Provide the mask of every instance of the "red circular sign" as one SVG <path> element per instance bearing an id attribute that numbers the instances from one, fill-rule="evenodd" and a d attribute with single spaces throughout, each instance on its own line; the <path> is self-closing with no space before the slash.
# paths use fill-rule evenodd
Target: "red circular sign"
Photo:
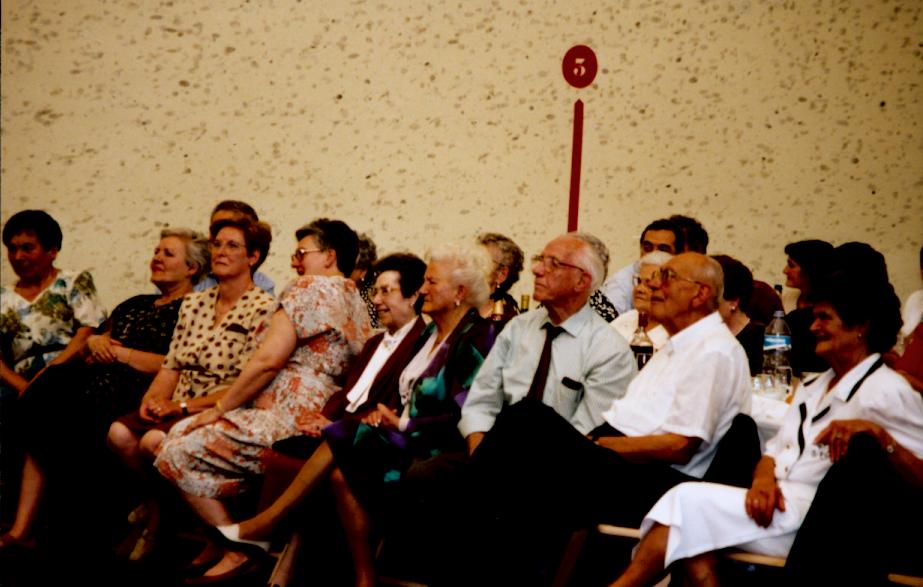
<path id="1" fill-rule="evenodd" d="M 592 49 L 584 45 L 576 45 L 568 50 L 563 59 L 562 66 L 563 75 L 566 81 L 571 85 L 577 88 L 583 88 L 589 86 L 595 78 L 598 70 L 598 65 L 596 56 Z"/>

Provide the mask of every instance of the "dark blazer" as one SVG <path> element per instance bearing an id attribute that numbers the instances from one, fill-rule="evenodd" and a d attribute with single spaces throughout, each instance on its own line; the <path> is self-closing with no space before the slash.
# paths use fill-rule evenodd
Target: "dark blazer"
<path id="1" fill-rule="evenodd" d="M 349 403 L 347 395 L 358 381 L 384 337 L 384 332 L 371 337 L 351 364 L 343 387 L 328 400 L 322 411 L 323 415 L 332 422 L 345 417 L 355 417 L 380 403 L 397 410 L 401 407 L 398 389 L 398 381 L 403 370 L 419 349 L 422 340 L 420 336 L 426 326 L 422 318 L 417 317 L 411 329 L 385 363 L 373 381 L 366 402 L 356 414 L 350 414 L 345 411 Z"/>

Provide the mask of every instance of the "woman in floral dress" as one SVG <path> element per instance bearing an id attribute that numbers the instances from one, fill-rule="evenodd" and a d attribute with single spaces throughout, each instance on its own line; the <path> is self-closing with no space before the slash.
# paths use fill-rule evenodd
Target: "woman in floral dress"
<path id="1" fill-rule="evenodd" d="M 275 442 L 304 432 L 301 423 L 320 410 L 329 398 L 339 389 L 350 360 L 359 352 L 371 332 L 367 311 L 354 282 L 347 278 L 355 263 L 358 241 L 356 234 L 345 224 L 337 220 L 318 219 L 296 232 L 298 247 L 291 262 L 300 276 L 280 297 L 280 308 L 273 316 L 266 337 L 222 400 L 211 409 L 176 426 L 164 441 L 155 465 L 162 474 L 182 490 L 186 499 L 205 521 L 215 526 L 229 524 L 231 519 L 222 499 L 234 496 L 246 490 L 263 472 L 264 454 Z M 225 550 L 222 559 L 203 576 L 211 579 L 244 573 L 257 563 L 248 554 L 235 548 Z"/>
<path id="2" fill-rule="evenodd" d="M 3 228 L 2 239 L 7 249 L 9 261 L 18 278 L 16 285 L 0 287 L 0 344 L 2 351 L 0 374 L 3 383 L 21 394 L 30 381 L 47 365 L 67 362 L 73 358 L 93 331 L 105 318 L 105 311 L 97 296 L 92 277 L 88 271 L 76 273 L 56 268 L 53 264 L 62 245 L 62 234 L 59 224 L 42 210 L 24 210 L 12 216 Z"/>
<path id="3" fill-rule="evenodd" d="M 205 236 L 188 229 L 164 229 L 151 261 L 151 281 L 162 294 L 135 296 L 118 305 L 97 334 L 89 336 L 79 355 L 80 360 L 49 367 L 29 385 L 21 400 L 21 433 L 27 451 L 16 518 L 9 533 L 0 538 L 0 549 L 12 543 L 29 544 L 33 531 L 34 522 L 45 492 L 45 479 L 52 475 L 52 483 L 91 474 L 101 467 L 105 447 L 104 440 L 112 420 L 131 409 L 136 409 L 142 395 L 159 368 L 169 345 L 183 296 L 192 291 L 194 283 L 209 268 Z M 71 487 L 70 493 L 82 490 L 82 485 Z M 93 487 L 88 493 L 95 495 L 97 488 Z"/>
<path id="4" fill-rule="evenodd" d="M 13 285 L 0 287 L 0 407 L 0 478 L 17 480 L 20 470 L 21 449 L 18 429 L 14 427 L 19 420 L 17 398 L 47 366 L 67 363 L 75 358 L 93 329 L 105 319 L 105 311 L 97 296 L 92 277 L 88 271 L 76 273 L 56 268 L 54 263 L 63 241 L 60 225 L 43 210 L 24 210 L 10 217 L 2 230 L 2 242 L 7 247 L 8 259 L 18 279 Z M 8 534 L 0 539 L 0 549 L 15 540 Z M 33 492 L 35 488 L 27 484 L 24 493 Z M 27 470 L 34 467 L 27 461 Z M 1 505 L 12 501 L 2 500 Z"/>

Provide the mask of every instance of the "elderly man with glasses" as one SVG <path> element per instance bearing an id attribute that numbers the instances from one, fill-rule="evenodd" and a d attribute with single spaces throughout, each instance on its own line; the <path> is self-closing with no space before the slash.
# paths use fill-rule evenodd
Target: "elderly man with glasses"
<path id="1" fill-rule="evenodd" d="M 636 373 L 633 356 L 625 340 L 618 336 L 593 310 L 588 303 L 591 293 L 598 287 L 604 273 L 605 246 L 593 236 L 583 233 L 568 233 L 549 242 L 541 253 L 533 258 L 534 289 L 533 298 L 543 306 L 514 318 L 501 333 L 475 380 L 463 409 L 459 427 L 468 444 L 469 454 L 473 453 L 504 408 L 527 398 L 556 412 L 583 435 L 602 423 L 602 413 L 614 399 L 624 394 L 629 382 Z"/>
<path id="2" fill-rule="evenodd" d="M 452 576 L 437 577 L 435 583 L 491 584 L 491 575 L 468 576 L 467 572 L 491 567 L 487 556 L 471 561 L 467 557 L 486 552 L 479 546 L 472 550 L 469 541 L 489 542 L 488 553 L 508 552 L 513 545 L 497 542 L 504 533 L 490 534 L 494 527 L 485 527 L 495 510 L 483 504 L 507 502 L 519 497 L 508 493 L 506 474 L 492 481 L 492 471 L 510 466 L 510 471 L 543 458 L 541 453 L 526 450 L 539 434 L 541 421 L 556 419 L 579 439 L 603 423 L 602 415 L 615 398 L 622 396 L 637 373 L 636 361 L 628 345 L 589 304 L 590 297 L 604 279 L 607 251 L 600 239 L 585 233 L 573 232 L 552 239 L 532 261 L 534 280 L 533 298 L 542 306 L 513 318 L 501 332 L 474 381 L 462 411 L 459 428 L 467 442 L 470 457 L 465 479 L 471 482 L 456 508 L 457 518 L 446 525 L 457 530 L 449 539 L 459 541 L 448 548 L 440 548 L 440 553 L 467 558 L 433 565 Z M 509 584 L 531 584 L 511 577 Z M 535 498 L 545 490 L 536 488 Z M 527 461 L 517 461 L 520 453 Z"/>
<path id="3" fill-rule="evenodd" d="M 719 440 L 728 432 L 737 413 L 749 413 L 749 373 L 746 353 L 716 312 L 722 289 L 722 270 L 716 261 L 699 253 L 685 253 L 672 258 L 651 278 L 651 315 L 666 328 L 671 338 L 630 383 L 625 393 L 618 392 L 601 415 L 604 421 L 587 434 L 586 425 L 567 414 L 558 414 L 525 401 L 506 408 L 470 460 L 471 503 L 467 516 L 468 536 L 489 541 L 476 547 L 477 556 L 465 561 L 463 581 L 481 585 L 519 584 L 540 585 L 549 583 L 571 532 L 603 521 L 636 527 L 654 502 L 671 487 L 683 481 L 701 479 L 711 463 Z M 546 271 L 562 258 L 546 250 L 536 268 L 536 295 L 567 290 L 568 283 L 548 284 Z M 485 383 L 506 382 L 505 369 L 491 379 L 483 368 L 469 398 L 469 403 L 479 399 Z M 461 428 L 477 422 L 466 403 Z M 754 435 L 753 456 L 758 458 L 758 440 Z M 503 348 L 499 340 L 492 353 Z M 620 354 L 616 360 L 631 360 Z"/>

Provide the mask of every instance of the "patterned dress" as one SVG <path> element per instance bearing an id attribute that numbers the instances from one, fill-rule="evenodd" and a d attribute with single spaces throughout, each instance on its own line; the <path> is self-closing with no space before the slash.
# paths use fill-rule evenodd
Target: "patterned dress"
<path id="1" fill-rule="evenodd" d="M 0 287 L 0 344 L 4 359 L 11 368 L 28 379 L 33 376 L 69 344 L 77 329 L 84 326 L 97 327 L 106 317 L 106 312 L 98 297 L 92 277 L 89 272 L 76 273 L 60 269 L 55 281 L 31 302 L 19 295 L 12 285 Z"/>
<path id="2" fill-rule="evenodd" d="M 222 318 L 219 324 L 214 324 L 215 309 L 218 299 L 218 286 L 208 290 L 187 295 L 182 305 L 169 350 L 162 367 L 178 371 L 180 378 L 172 396 L 173 402 L 207 396 L 219 387 L 229 385 L 239 374 L 242 367 L 255 349 L 262 335 L 268 327 L 269 320 L 277 302 L 267 293 L 257 288 L 253 288 L 246 292 Z"/>
<path id="3" fill-rule="evenodd" d="M 21 398 L 23 430 L 30 453 L 46 465 L 50 459 L 70 460 L 75 450 L 103 450 L 105 436 L 113 419 L 137 408 L 154 375 L 142 373 L 122 363 L 88 365 L 78 360 L 68 364 L 52 366 L 35 381 Z M 108 323 L 111 338 L 120 342 L 127 348 L 163 355 L 167 352 L 183 298 L 161 305 L 155 305 L 158 295 L 139 295 L 126 300 L 114 309 Z M 73 450 L 61 452 L 62 441 Z"/>
<path id="4" fill-rule="evenodd" d="M 595 290 L 591 296 L 589 302 L 594 311 L 602 317 L 607 322 L 611 322 L 616 319 L 619 315 L 618 311 L 612 303 L 601 290 Z"/>
<path id="5" fill-rule="evenodd" d="M 256 397 L 251 406 L 230 410 L 216 423 L 196 429 L 188 435 L 183 433 L 189 421 L 182 422 L 172 429 L 163 444 L 155 465 L 163 475 L 187 493 L 203 497 L 222 498 L 236 495 L 246 490 L 253 478 L 264 472 L 263 456 L 273 443 L 304 432 L 298 428 L 300 416 L 321 410 L 326 401 L 339 389 L 350 360 L 358 354 L 371 331 L 365 305 L 352 281 L 339 277 L 306 276 L 299 279 L 281 295 L 280 304 L 294 325 L 298 341 L 296 348 L 286 365 L 269 386 Z"/>

